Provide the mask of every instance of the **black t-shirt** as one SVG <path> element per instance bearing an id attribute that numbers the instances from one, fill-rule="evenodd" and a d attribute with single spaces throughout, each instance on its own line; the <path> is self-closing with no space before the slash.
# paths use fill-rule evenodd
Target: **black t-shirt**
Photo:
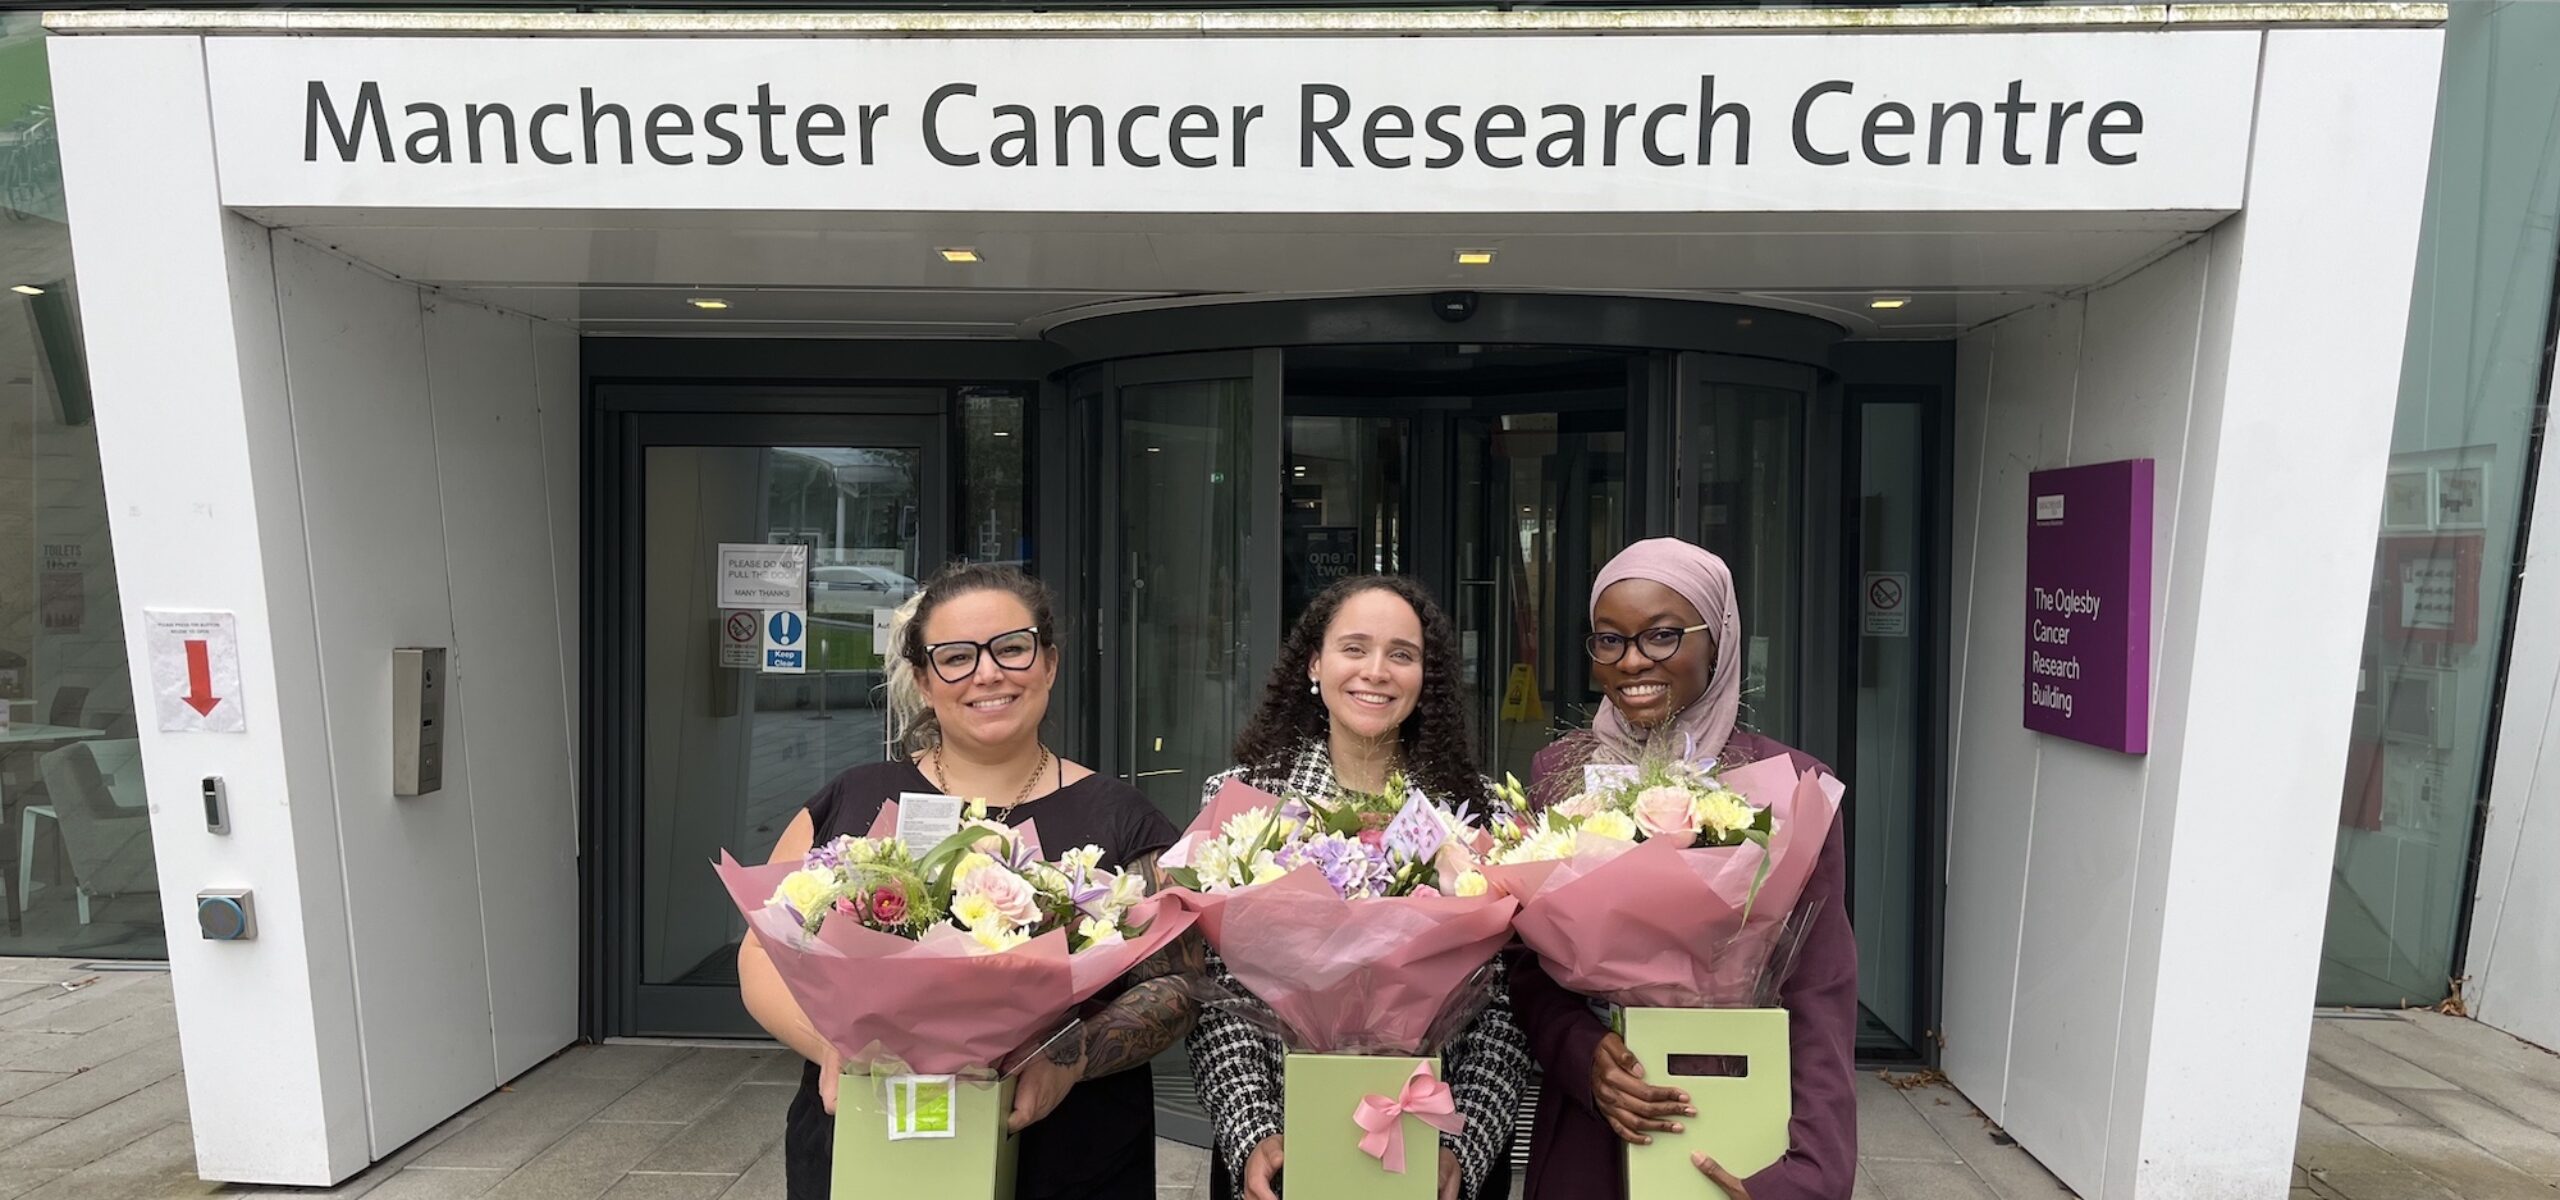
<path id="1" fill-rule="evenodd" d="M 1046 1118 L 1024 1130 L 1018 1150 L 1017 1200 L 1149 1200 L 1155 1195 L 1153 1101 L 1150 1071 L 1143 1065 L 1113 1075 L 1078 1083 Z M 1138 857 L 1170 847 L 1180 831 L 1136 789 L 1113 777 L 1094 775 L 1012 809 L 1004 818 L 1010 826 L 1034 821 L 1046 856 L 1089 844 L 1102 848 L 1101 866 L 1116 869 Z M 866 836 L 884 803 L 904 792 L 940 792 L 914 764 L 903 760 L 851 767 L 826 786 L 807 804 L 816 845 L 841 835 Z M 810 1063 L 787 1115 L 785 1150 L 789 1200 L 829 1200 L 833 1121 L 818 1097 L 818 1069 Z"/>

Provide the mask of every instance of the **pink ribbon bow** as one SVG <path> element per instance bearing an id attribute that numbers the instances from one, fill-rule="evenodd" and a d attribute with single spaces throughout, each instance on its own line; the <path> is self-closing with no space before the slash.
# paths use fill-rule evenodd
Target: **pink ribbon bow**
<path id="1" fill-rule="evenodd" d="M 1401 1118 L 1411 1116 L 1449 1136 L 1461 1131 L 1465 1119 L 1456 1112 L 1450 1088 L 1434 1076 L 1430 1062 L 1419 1063 L 1396 1099 L 1373 1093 L 1359 1101 L 1352 1118 L 1365 1133 L 1358 1146 L 1363 1152 L 1380 1159 L 1386 1171 L 1400 1175 L 1405 1171 L 1405 1136 Z"/>

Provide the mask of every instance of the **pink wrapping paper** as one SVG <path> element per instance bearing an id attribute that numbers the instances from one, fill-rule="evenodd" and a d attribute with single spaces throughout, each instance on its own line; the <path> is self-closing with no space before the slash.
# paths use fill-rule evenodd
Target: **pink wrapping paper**
<path id="1" fill-rule="evenodd" d="M 1762 974 L 1818 861 L 1846 787 L 1830 774 L 1801 773 L 1780 757 L 1726 771 L 1720 781 L 1755 806 L 1771 808 L 1773 829 L 1766 852 L 1755 844 L 1690 850 L 1665 839 L 1589 847 L 1573 859 L 1484 869 L 1495 888 L 1521 899 L 1516 930 L 1559 984 L 1577 993 L 1627 1006 L 1703 1008 L 1760 1004 Z M 1765 857 L 1771 872 L 1753 900 L 1751 884 Z"/>
<path id="2" fill-rule="evenodd" d="M 1196 916 L 1166 895 L 1151 897 L 1130 910 L 1130 922 L 1146 932 L 1123 943 L 1070 954 L 1066 933 L 1056 930 L 1005 952 L 987 954 L 963 935 L 915 941 L 863 927 L 854 920 L 830 921 L 812 938 L 790 914 L 767 907 L 775 888 L 799 863 L 742 866 L 725 852 L 715 869 L 802 1011 L 851 1066 L 895 1066 L 923 1074 L 956 1074 L 987 1069 L 1060 1023 L 1070 1012 L 1191 927 Z M 884 812 L 881 820 L 894 832 L 894 812 Z"/>
<path id="3" fill-rule="evenodd" d="M 1517 903 L 1508 896 L 1343 899 L 1309 866 L 1266 884 L 1210 894 L 1177 888 L 1169 893 L 1198 914 L 1200 928 L 1241 984 L 1274 1010 L 1295 1050 L 1319 1053 L 1422 1054 L 1432 1040 L 1443 1013 L 1468 979 L 1507 943 Z M 1239 811 L 1280 802 L 1267 794 L 1231 780 L 1194 821 L 1186 836 L 1206 836 Z"/>

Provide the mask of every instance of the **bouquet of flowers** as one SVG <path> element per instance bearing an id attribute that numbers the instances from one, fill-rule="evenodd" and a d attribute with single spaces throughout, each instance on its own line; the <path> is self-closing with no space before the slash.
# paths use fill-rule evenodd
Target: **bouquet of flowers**
<path id="1" fill-rule="evenodd" d="M 1068 931 L 1071 953 L 1120 944 L 1146 932 L 1129 914 L 1147 895 L 1146 881 L 1134 874 L 1100 869 L 1101 848 L 1090 845 L 1066 852 L 1054 863 L 1041 861 L 1034 837 L 978 816 L 920 859 L 899 837 L 840 837 L 811 849 L 800 868 L 783 877 L 766 906 L 788 913 L 807 935 L 816 935 L 833 919 L 850 918 L 866 928 L 920 941 L 966 936 L 975 952 L 999 954 L 1054 930 Z"/>
<path id="2" fill-rule="evenodd" d="M 1834 776 L 1798 772 L 1785 758 L 1720 769 L 1653 752 L 1633 762 L 1586 761 L 1579 789 L 1497 831 L 1487 874 L 1495 889 L 1521 900 L 1518 933 L 1558 982 L 1578 993 L 1623 1006 L 1728 1007 L 1771 1003 L 1804 922 L 1789 922 L 1818 859 L 1846 789 Z M 1587 753 L 1604 760 L 1611 751 L 1595 742 Z"/>
<path id="3" fill-rule="evenodd" d="M 1586 770 L 1585 788 L 1530 816 L 1494 826 L 1492 863 L 1505 866 L 1575 859 L 1584 835 L 1626 845 L 1666 838 L 1685 848 L 1730 847 L 1750 843 L 1766 846 L 1773 827 L 1770 807 L 1756 805 L 1720 780 L 1712 768 L 1665 756 L 1618 770 Z M 1516 780 L 1506 778 L 1504 790 L 1520 812 L 1527 812 L 1527 803 Z"/>
<path id="4" fill-rule="evenodd" d="M 1168 876 L 1181 886 L 1204 892 L 1227 892 L 1275 881 L 1301 867 L 1312 867 L 1342 899 L 1484 895 L 1488 883 L 1477 868 L 1476 853 L 1487 836 L 1473 824 L 1465 803 L 1453 810 L 1434 803 L 1395 774 L 1380 793 L 1365 793 L 1346 789 L 1328 801 L 1276 800 L 1239 811 L 1213 830 L 1197 828 L 1168 854 Z"/>
<path id="5" fill-rule="evenodd" d="M 1654 754 L 1613 762 L 1604 743 L 1589 743 L 1580 787 L 1498 835 L 1493 864 L 1484 869 L 1496 889 L 1522 902 L 1515 928 L 1546 974 L 1567 989 L 1592 999 L 1644 1066 L 1646 1077 L 1686 1089 L 1700 1116 L 1686 1123 L 1686 1133 L 1627 1148 L 1630 1196 L 1693 1195 L 1700 1185 L 1688 1154 L 1703 1150 L 1737 1174 L 1748 1175 L 1785 1154 L 1791 1109 L 1789 1025 L 1778 996 L 1816 913 L 1799 902 L 1820 858 L 1846 789 L 1837 778 L 1775 758 L 1722 769 Z M 1682 1062 L 1748 1063 L 1747 1067 L 1683 1079 Z"/>
<path id="6" fill-rule="evenodd" d="M 1180 904 L 1147 893 L 1143 877 L 1100 867 L 1101 850 L 1087 845 L 1045 862 L 1032 823 L 1013 829 L 983 819 L 981 808 L 957 832 L 920 852 L 897 835 L 897 804 L 887 804 L 866 838 L 841 837 L 815 847 L 800 862 L 745 866 L 724 854 L 716 870 L 800 1009 L 846 1063 L 837 1105 L 834 1177 L 839 1195 L 890 1185 L 927 1195 L 1011 1196 L 1015 1139 L 1004 1129 L 1012 1088 L 997 1073 L 1091 998 L 1187 929 L 1196 918 Z"/>
<path id="7" fill-rule="evenodd" d="M 1202 931 L 1252 1000 L 1213 997 L 1206 1003 L 1277 1031 L 1285 1047 L 1284 1126 L 1292 1191 L 1389 1197 L 1435 1193 L 1431 1170 L 1406 1171 L 1407 1162 L 1435 1163 L 1439 1137 L 1463 1126 L 1432 1056 L 1467 1026 L 1493 992 L 1492 959 L 1509 939 L 1515 901 L 1493 893 L 1479 863 L 1491 840 L 1470 818 L 1468 805 L 1441 805 L 1396 780 L 1380 793 L 1280 799 L 1232 779 L 1216 794 L 1164 860 L 1184 904 L 1198 913 Z"/>

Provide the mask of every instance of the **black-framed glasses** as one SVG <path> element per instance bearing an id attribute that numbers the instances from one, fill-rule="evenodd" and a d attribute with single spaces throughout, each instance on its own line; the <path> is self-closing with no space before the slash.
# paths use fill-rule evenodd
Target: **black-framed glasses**
<path id="1" fill-rule="evenodd" d="M 925 648 L 925 655 L 936 675 L 945 683 L 959 683 L 974 675 L 979 666 L 982 652 L 991 655 L 998 666 L 1005 671 L 1027 670 L 1036 661 L 1040 647 L 1038 627 L 1034 626 L 1000 634 L 983 642 L 955 641 L 929 644 Z"/>
<path id="2" fill-rule="evenodd" d="M 1594 632 L 1584 639 L 1587 654 L 1595 664 L 1614 665 L 1623 659 L 1630 644 L 1635 645 L 1645 658 L 1657 662 L 1665 660 L 1676 654 L 1687 635 L 1711 629 L 1711 624 L 1703 623 L 1687 627 L 1658 627 L 1646 629 L 1632 636 L 1606 632 Z"/>

